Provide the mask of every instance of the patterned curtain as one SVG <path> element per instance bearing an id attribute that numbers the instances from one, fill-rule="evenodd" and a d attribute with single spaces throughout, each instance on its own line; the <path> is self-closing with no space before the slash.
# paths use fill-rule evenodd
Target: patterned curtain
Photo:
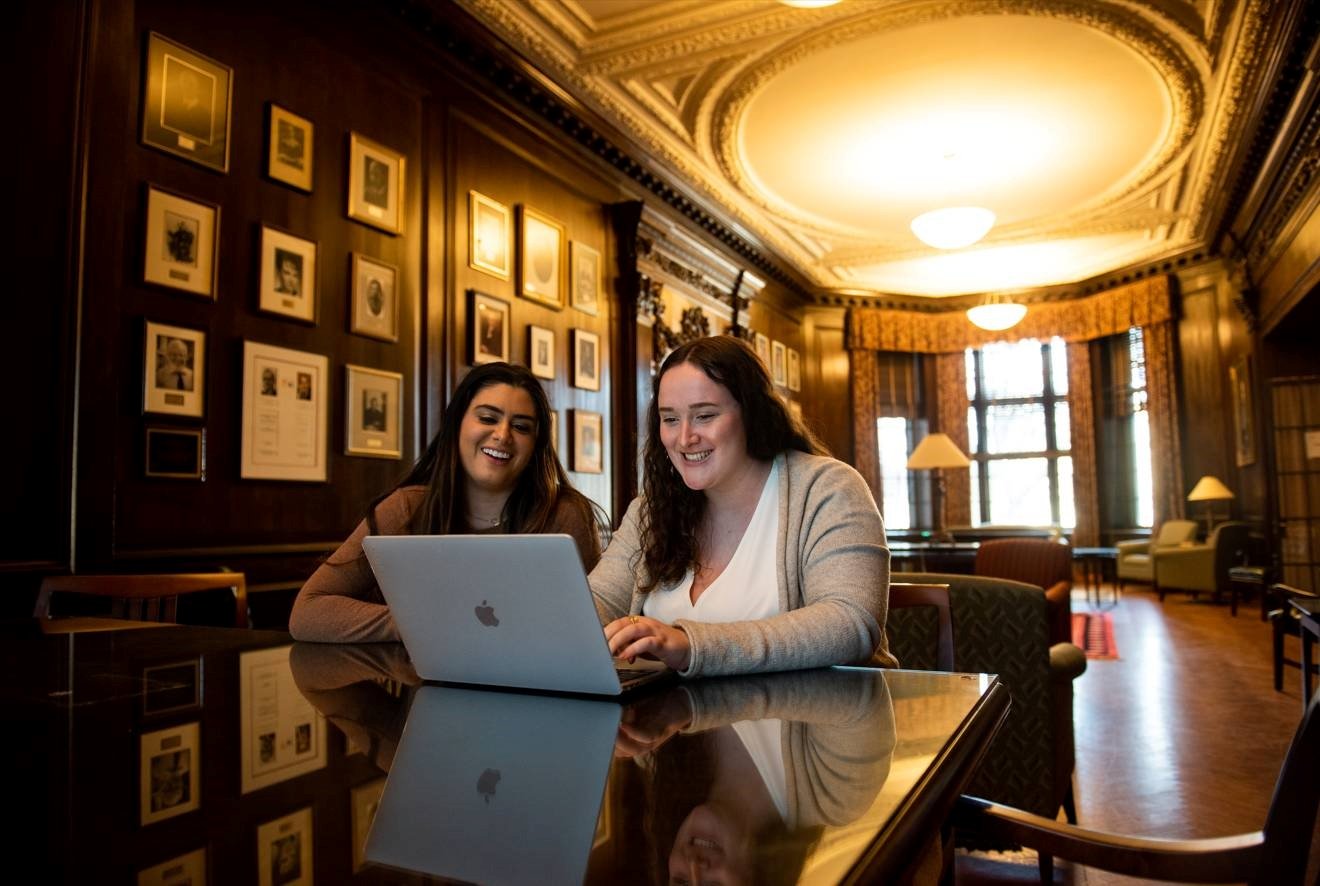
<path id="1" fill-rule="evenodd" d="M 854 466 L 869 485 L 878 506 L 883 503 L 883 489 L 879 460 L 876 424 L 877 394 L 877 357 L 875 351 L 862 349 L 850 352 L 851 376 L 851 398 L 853 413 Z"/>
<path id="2" fill-rule="evenodd" d="M 967 414 L 968 406 L 965 357 L 963 351 L 952 353 L 941 353 L 936 358 L 936 386 L 938 430 L 946 433 L 962 452 L 967 453 L 969 445 Z M 970 469 L 961 470 L 941 469 L 946 481 L 945 528 L 970 525 Z"/>
<path id="3" fill-rule="evenodd" d="M 1093 390 L 1090 348 L 1083 342 L 1067 347 L 1070 429 L 1076 523 L 1072 538 L 1073 546 L 1085 547 L 1099 545 L 1099 507 Z"/>
<path id="4" fill-rule="evenodd" d="M 1173 350 L 1175 338 L 1172 321 L 1166 321 L 1143 326 L 1147 398 L 1152 465 L 1154 509 L 1154 526 L 1159 527 L 1165 520 L 1184 518 L 1185 508 L 1179 434 L 1179 423 Z"/>

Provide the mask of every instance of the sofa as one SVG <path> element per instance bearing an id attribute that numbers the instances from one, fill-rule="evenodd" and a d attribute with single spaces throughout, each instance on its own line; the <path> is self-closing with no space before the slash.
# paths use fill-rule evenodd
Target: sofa
<path id="1" fill-rule="evenodd" d="M 1125 581 L 1136 581 L 1153 584 L 1155 580 L 1153 552 L 1163 549 L 1174 548 L 1195 542 L 1198 526 L 1198 522 L 1187 520 L 1170 520 L 1164 522 L 1149 540 L 1122 541 L 1117 543 L 1116 577 L 1121 591 Z"/>

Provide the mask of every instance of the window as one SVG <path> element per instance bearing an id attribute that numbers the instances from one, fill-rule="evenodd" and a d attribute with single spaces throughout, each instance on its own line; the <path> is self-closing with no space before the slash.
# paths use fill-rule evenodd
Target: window
<path id="1" fill-rule="evenodd" d="M 1057 336 L 1046 343 L 1030 339 L 1012 343 L 993 343 L 979 350 L 967 349 L 968 421 L 972 466 L 972 525 L 1057 525 L 1070 529 L 1076 524 L 1073 496 L 1066 346 Z"/>
<path id="2" fill-rule="evenodd" d="M 1141 527 L 1152 527 L 1154 522 L 1152 473 L 1143 335 L 1140 327 L 1133 327 L 1128 332 L 1129 372 L 1129 382 L 1126 394 L 1131 412 L 1130 435 L 1130 451 L 1132 455 L 1133 493 L 1135 509 L 1135 525 Z"/>
<path id="3" fill-rule="evenodd" d="M 883 504 L 882 511 L 886 530 L 908 529 L 912 527 L 911 491 L 909 487 L 909 472 L 906 468 L 906 462 L 911 449 L 909 438 L 909 421 L 904 417 L 882 417 L 877 419 L 877 433 L 883 492 Z"/>

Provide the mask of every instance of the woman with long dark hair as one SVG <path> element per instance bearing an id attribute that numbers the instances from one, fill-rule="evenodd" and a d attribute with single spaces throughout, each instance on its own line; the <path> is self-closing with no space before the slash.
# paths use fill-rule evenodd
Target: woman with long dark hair
<path id="1" fill-rule="evenodd" d="M 612 653 L 626 659 L 654 657 L 686 676 L 784 670 L 850 663 L 896 664 L 884 638 L 890 561 L 882 521 L 869 489 L 854 468 L 828 457 L 810 432 L 790 414 L 753 349 L 737 338 L 717 335 L 678 347 L 665 359 L 655 382 L 644 452 L 643 494 L 634 500 L 590 580 Z"/>
<path id="2" fill-rule="evenodd" d="M 327 642 L 399 641 L 399 635 L 362 550 L 362 539 L 369 534 L 564 533 L 574 537 L 586 570 L 593 568 L 600 554 L 600 534 L 594 504 L 571 486 L 554 452 L 550 435 L 550 407 L 540 383 L 526 368 L 505 363 L 490 363 L 473 368 L 459 385 L 443 413 L 440 429 L 421 459 L 401 482 L 370 504 L 366 517 L 348 538 L 316 571 L 298 593 L 290 618 L 290 631 L 296 639 Z"/>

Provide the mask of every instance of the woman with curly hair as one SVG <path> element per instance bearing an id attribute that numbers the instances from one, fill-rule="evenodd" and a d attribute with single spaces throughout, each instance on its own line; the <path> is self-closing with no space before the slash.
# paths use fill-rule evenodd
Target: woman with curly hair
<path id="1" fill-rule="evenodd" d="M 326 642 L 370 642 L 399 641 L 399 634 L 362 549 L 362 539 L 369 534 L 567 533 L 574 538 L 586 570 L 593 568 L 600 554 L 599 523 L 593 503 L 571 486 L 551 444 L 549 403 L 539 381 L 526 368 L 501 362 L 476 366 L 460 383 L 443 413 L 440 429 L 423 456 L 400 483 L 370 504 L 366 517 L 343 544 L 316 571 L 298 593 L 290 618 L 290 631 L 296 639 Z"/>
<path id="2" fill-rule="evenodd" d="M 656 658 L 684 676 L 744 673 L 862 663 L 895 666 L 884 637 L 890 561 L 882 521 L 868 487 L 854 469 L 825 455 L 823 448 L 777 396 L 765 367 L 746 343 L 726 335 L 700 339 L 673 350 L 659 370 L 649 411 L 642 495 L 635 499 L 589 580 L 613 655 L 626 659 Z"/>

